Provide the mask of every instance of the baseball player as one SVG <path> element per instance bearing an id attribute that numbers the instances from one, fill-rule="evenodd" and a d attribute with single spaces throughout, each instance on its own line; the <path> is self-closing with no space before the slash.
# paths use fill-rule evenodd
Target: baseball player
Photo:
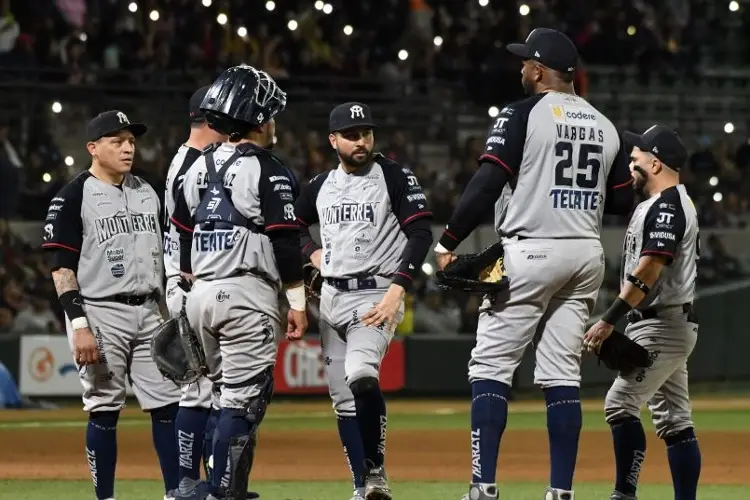
<path id="1" fill-rule="evenodd" d="M 605 398 L 605 414 L 612 431 L 616 464 L 616 483 L 610 500 L 632 500 L 636 498 L 636 487 L 646 450 L 646 437 L 639 417 L 642 406 L 647 403 L 658 435 L 666 444 L 676 500 L 695 500 L 701 467 L 701 456 L 691 416 L 688 388 L 687 360 L 697 341 L 698 325 L 692 312 L 699 255 L 699 230 L 696 210 L 684 186 L 679 182 L 679 170 L 687 158 L 687 152 L 677 134 L 664 126 L 654 125 L 641 135 L 625 132 L 624 139 L 633 146 L 630 158 L 634 187 L 647 198 L 636 207 L 628 228 L 624 243 L 620 294 L 600 320 L 584 336 L 585 350 L 595 351 L 612 332 L 614 324 L 623 317 L 628 318 L 627 336 L 648 350 L 653 363 L 651 367 L 629 373 L 620 373 Z"/>
<path id="2" fill-rule="evenodd" d="M 227 137 L 209 127 L 204 114 L 199 107 L 210 87 L 205 86 L 194 93 L 189 100 L 190 135 L 186 143 L 181 146 L 170 164 L 166 181 L 165 206 L 164 265 L 167 279 L 166 296 L 167 307 L 171 316 L 176 318 L 181 312 L 186 299 L 186 292 L 194 278 L 180 273 L 179 233 L 170 220 L 174 212 L 176 199 L 182 198 L 182 182 L 188 169 L 202 153 L 203 149 L 214 143 L 226 141 Z M 218 399 L 214 391 L 212 382 L 207 378 L 201 378 L 198 383 L 183 386 L 179 409 L 175 423 L 179 455 L 179 499 L 189 499 L 199 494 L 201 456 L 208 480 L 212 469 L 208 466 L 215 426 L 219 413 Z M 257 498 L 257 494 L 251 492 L 247 498 Z"/>
<path id="3" fill-rule="evenodd" d="M 496 475 L 499 444 L 506 425 L 508 397 L 514 373 L 528 344 L 536 337 L 535 383 L 543 389 L 546 401 L 550 454 L 550 483 L 545 500 L 573 499 L 573 480 L 582 416 L 579 396 L 581 345 L 586 323 L 603 280 L 605 260 L 600 238 L 603 213 L 627 215 L 634 201 L 627 155 L 617 130 L 607 118 L 574 92 L 573 77 L 578 58 L 575 46 L 563 33 L 548 29 L 534 29 L 524 43 L 510 44 L 507 49 L 524 60 L 520 78 L 529 98 L 505 106 L 491 125 L 476 175 L 471 180 L 435 249 L 437 264 L 442 269 L 455 258 L 454 250 L 476 227 L 487 211 L 491 211 L 507 185 L 508 203 L 497 203 L 496 226 L 505 250 L 504 265 L 511 284 L 507 295 L 483 301 L 477 327 L 477 341 L 469 363 L 469 377 L 472 387 L 471 422 L 472 480 L 466 499 L 485 500 L 498 498 Z"/>
<path id="4" fill-rule="evenodd" d="M 302 251 L 320 271 L 324 279 L 321 292 L 320 315 L 320 331 L 330 393 L 337 418 L 339 432 L 354 480 L 354 499 L 389 500 L 391 496 L 384 467 L 386 424 L 386 406 L 378 381 L 380 366 L 397 325 L 403 317 L 403 299 L 432 244 L 431 217 L 421 186 L 411 171 L 374 152 L 374 125 L 369 106 L 351 101 L 335 107 L 329 115 L 329 141 L 341 161 L 337 168 L 318 175 L 302 191 L 296 205 L 298 219 L 302 225 Z M 320 224 L 321 247 L 311 239 L 307 226 Z"/>
<path id="5" fill-rule="evenodd" d="M 83 408 L 89 415 L 86 437 L 86 452 L 97 499 L 113 499 L 117 451 L 116 428 L 120 411 L 126 403 L 126 381 L 130 383 L 141 408 L 151 415 L 154 444 L 160 463 L 168 498 L 173 498 L 177 487 L 177 452 L 174 423 L 180 397 L 179 388 L 160 374 L 150 355 L 150 333 L 163 322 L 158 303 L 162 292 L 162 275 L 160 209 L 157 194 L 144 180 L 130 173 L 135 154 L 135 139 L 147 131 L 145 124 L 131 123 L 124 113 L 115 110 L 102 113 L 90 121 L 87 128 L 87 149 L 92 158 L 91 167 L 66 184 L 51 201 L 45 221 L 42 248 L 53 255 L 52 277 L 66 318 L 66 329 L 83 388 Z"/>
<path id="6" fill-rule="evenodd" d="M 201 340 L 206 356 L 210 379 L 215 383 L 221 381 L 220 414 L 214 439 L 211 498 L 244 500 L 255 449 L 257 433 L 273 393 L 273 370 L 281 321 L 278 294 L 283 285 L 289 304 L 287 338 L 300 339 L 307 327 L 301 256 L 299 250 L 299 228 L 294 211 L 294 190 L 290 172 L 267 149 L 272 143 L 275 132 L 274 117 L 285 108 L 286 95 L 268 74 L 246 65 L 227 69 L 209 88 L 200 106 L 211 128 L 228 136 L 228 142 L 206 149 L 185 174 L 182 199 L 178 199 L 172 221 L 180 232 L 180 270 L 197 278 L 185 302 L 187 318 Z"/>

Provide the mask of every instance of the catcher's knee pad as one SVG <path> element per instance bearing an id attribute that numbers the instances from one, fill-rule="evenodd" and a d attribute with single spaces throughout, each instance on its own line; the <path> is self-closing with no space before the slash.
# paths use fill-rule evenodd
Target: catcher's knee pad
<path id="1" fill-rule="evenodd" d="M 362 396 L 370 392 L 380 390 L 379 386 L 379 382 L 377 378 L 373 377 L 368 377 L 366 376 L 353 381 L 349 384 L 351 391 L 355 398 Z"/>
<path id="2" fill-rule="evenodd" d="M 273 367 L 269 367 L 257 376 L 245 382 L 237 384 L 224 384 L 222 390 L 222 408 L 243 412 L 245 418 L 253 425 L 260 425 L 265 415 L 267 408 L 271 401 L 274 387 L 273 371 Z M 228 404 L 224 404 L 225 400 L 232 396 Z"/>

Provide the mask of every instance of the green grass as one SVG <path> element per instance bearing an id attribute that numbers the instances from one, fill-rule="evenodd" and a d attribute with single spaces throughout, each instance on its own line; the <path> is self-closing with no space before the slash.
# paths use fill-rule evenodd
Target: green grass
<path id="1" fill-rule="evenodd" d="M 0 480 L 0 499 L 49 500 L 76 500 L 92 497 L 90 481 L 10 481 Z M 347 486 L 341 483 L 325 482 L 287 482 L 281 483 L 257 482 L 252 487 L 261 494 L 261 500 L 347 500 L 351 492 Z M 467 485 L 462 483 L 407 483 L 395 482 L 393 486 L 395 499 L 414 500 L 459 500 L 462 494 L 466 492 Z M 117 500 L 161 500 L 163 493 L 160 483 L 152 481 L 118 481 L 117 486 Z M 708 486 L 699 489 L 699 499 L 704 500 L 747 500 L 750 496 L 749 487 L 735 486 Z M 545 485 L 527 483 L 501 484 L 501 498 L 516 500 L 541 500 Z M 588 483 L 576 485 L 576 500 L 605 500 L 611 491 L 611 484 Z M 672 497 L 672 490 L 670 485 L 643 485 L 639 490 L 639 500 L 666 500 Z"/>

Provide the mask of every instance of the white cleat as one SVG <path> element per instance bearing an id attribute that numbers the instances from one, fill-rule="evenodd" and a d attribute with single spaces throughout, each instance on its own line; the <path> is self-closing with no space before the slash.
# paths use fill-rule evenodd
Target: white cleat
<path id="1" fill-rule="evenodd" d="M 464 495 L 461 500 L 498 500 L 498 494 L 496 486 L 490 486 L 484 487 L 480 485 L 476 484 L 471 484 L 469 493 Z"/>
<path id="2" fill-rule="evenodd" d="M 544 500 L 574 500 L 574 493 L 575 492 L 552 488 L 547 488 L 545 493 Z"/>

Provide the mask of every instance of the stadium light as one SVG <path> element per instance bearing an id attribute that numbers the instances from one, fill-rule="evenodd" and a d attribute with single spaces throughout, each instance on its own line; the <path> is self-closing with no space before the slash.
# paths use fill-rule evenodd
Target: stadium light
<path id="1" fill-rule="evenodd" d="M 636 30 L 635 26 L 631 25 L 627 27 L 627 33 L 630 37 L 631 36 L 635 35 L 637 30 Z"/>
<path id="2" fill-rule="evenodd" d="M 86 33 L 80 33 L 78 36 L 78 37 L 80 41 L 85 43 L 87 41 L 87 37 L 88 38 Z"/>
<path id="3" fill-rule="evenodd" d="M 428 276 L 431 276 L 433 272 L 433 267 L 430 263 L 426 262 L 422 264 L 422 269 L 421 267 L 423 273 Z"/>
<path id="4" fill-rule="evenodd" d="M 325 3 L 322 10 L 324 14 L 331 14 L 333 10 L 333 6 L 329 3 Z"/>
<path id="5" fill-rule="evenodd" d="M 494 118 L 498 116 L 500 111 L 496 106 L 492 106 L 488 109 L 488 113 L 490 117 Z"/>
<path id="6" fill-rule="evenodd" d="M 222 26 L 226 24 L 228 20 L 228 18 L 226 14 L 222 13 L 219 13 L 216 19 L 218 24 L 222 25 Z"/>
<path id="7" fill-rule="evenodd" d="M 409 52 L 403 49 L 398 52 L 398 56 L 399 60 L 403 61 L 407 59 L 409 54 L 407 53 Z"/>
<path id="8" fill-rule="evenodd" d="M 481 7 L 485 7 L 489 4 L 489 0 L 478 0 L 478 2 Z"/>
<path id="9" fill-rule="evenodd" d="M 274 1 L 270 0 L 266 2 L 265 6 L 266 10 L 271 11 L 272 11 L 275 9 L 276 5 Z"/>
<path id="10" fill-rule="evenodd" d="M 317 0 L 314 5 L 314 8 L 319 11 L 323 10 L 325 3 L 321 0 Z"/>
<path id="11" fill-rule="evenodd" d="M 723 197 L 722 193 L 719 192 L 715 192 L 713 196 L 713 200 L 718 203 L 722 201 Z"/>
<path id="12" fill-rule="evenodd" d="M 156 10 L 152 10 L 149 15 L 149 18 L 153 21 L 155 22 L 159 20 L 160 15 L 158 11 Z"/>
<path id="13" fill-rule="evenodd" d="M 433 44 L 437 47 L 440 47 L 443 43 L 443 38 L 440 36 L 435 36 L 433 40 Z"/>
<path id="14" fill-rule="evenodd" d="M 353 32 L 353 27 L 349 25 L 345 25 L 343 29 L 343 33 L 348 36 L 350 36 Z"/>
<path id="15" fill-rule="evenodd" d="M 733 132 L 735 127 L 734 127 L 733 123 L 729 122 L 727 122 L 724 126 L 724 132 L 728 134 L 734 133 Z"/>
<path id="16" fill-rule="evenodd" d="M 526 4 L 522 4 L 519 8 L 519 14 L 522 16 L 527 16 L 530 12 L 530 7 Z"/>
<path id="17" fill-rule="evenodd" d="M 739 10 L 740 6 L 738 2 L 733 0 L 733 1 L 730 2 L 728 7 L 731 12 L 736 12 Z"/>
<path id="18" fill-rule="evenodd" d="M 719 181 L 718 178 L 719 177 L 713 176 L 709 179 L 709 185 L 712 186 L 717 186 Z"/>
<path id="19" fill-rule="evenodd" d="M 128 10 L 132 13 L 136 13 L 138 9 L 138 6 L 136 2 L 130 2 L 128 6 Z"/>
<path id="20" fill-rule="evenodd" d="M 42 176 L 42 178 L 43 182 L 48 183 L 50 182 L 52 178 L 50 173 L 45 172 Z"/>
<path id="21" fill-rule="evenodd" d="M 243 38 L 245 38 L 247 35 L 247 30 L 244 26 L 240 26 L 237 30 L 237 35 Z"/>
<path id="22" fill-rule="evenodd" d="M 202 0 L 202 5 L 205 7 L 210 7 L 212 4 L 212 0 Z"/>
<path id="23" fill-rule="evenodd" d="M 298 25 L 297 21 L 293 19 L 288 22 L 287 26 L 290 31 L 294 31 L 297 29 Z"/>
<path id="24" fill-rule="evenodd" d="M 58 114 L 62 111 L 62 106 L 60 102 L 56 101 L 52 104 L 51 108 L 52 112 Z"/>
<path id="25" fill-rule="evenodd" d="M 64 160 L 65 165 L 68 166 L 72 166 L 74 163 L 74 158 L 71 156 L 66 156 Z"/>

